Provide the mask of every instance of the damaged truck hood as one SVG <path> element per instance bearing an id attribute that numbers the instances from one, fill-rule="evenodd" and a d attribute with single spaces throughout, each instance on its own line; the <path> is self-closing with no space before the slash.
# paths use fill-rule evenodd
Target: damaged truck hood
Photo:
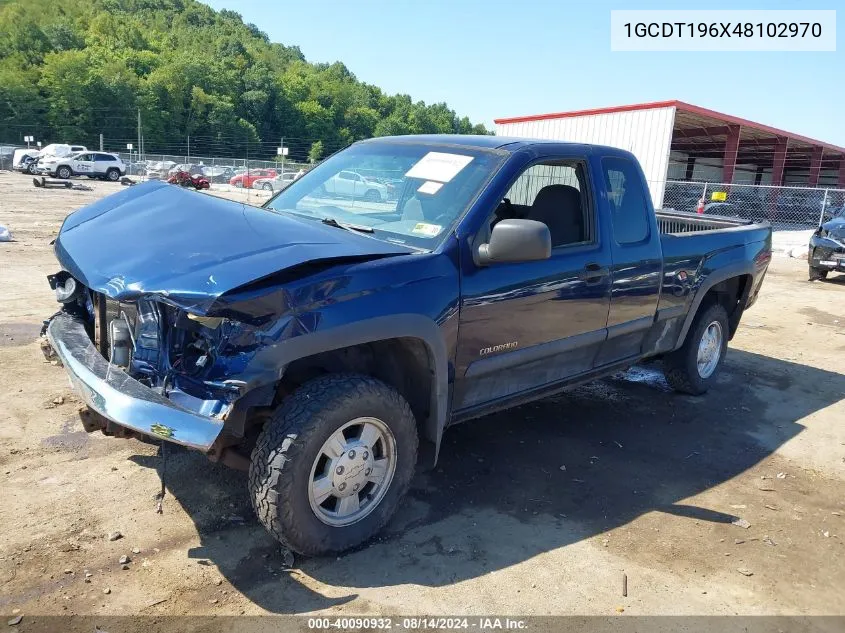
<path id="1" fill-rule="evenodd" d="M 62 267 L 88 287 L 117 300 L 129 301 L 142 296 L 155 297 L 199 314 L 205 314 L 220 296 L 253 282 L 302 265 L 363 260 L 410 253 L 411 249 L 322 224 L 319 220 L 301 219 L 191 191 L 156 181 L 130 187 L 81 209 L 67 217 L 55 242 L 55 253 Z"/>

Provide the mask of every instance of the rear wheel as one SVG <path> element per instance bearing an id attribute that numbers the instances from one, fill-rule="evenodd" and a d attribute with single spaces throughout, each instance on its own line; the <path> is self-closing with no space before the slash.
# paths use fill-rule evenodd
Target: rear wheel
<path id="1" fill-rule="evenodd" d="M 665 356 L 663 360 L 663 371 L 667 381 L 672 388 L 683 393 L 698 395 L 705 393 L 714 382 L 725 356 L 729 329 L 727 313 L 722 305 L 714 304 L 704 310 L 697 315 L 683 344 L 679 349 Z"/>
<path id="2" fill-rule="evenodd" d="M 381 197 L 378 191 L 373 189 L 371 189 L 366 191 L 364 196 L 364 200 L 370 202 L 381 202 Z"/>
<path id="3" fill-rule="evenodd" d="M 234 185 L 237 188 L 241 188 L 245 185 L 243 185 L 243 181 L 239 180 L 235 182 Z"/>
<path id="4" fill-rule="evenodd" d="M 266 183 L 262 183 L 262 189 L 270 191 L 274 190 L 272 184 L 265 182 Z"/>
<path id="5" fill-rule="evenodd" d="M 56 177 L 63 179 L 69 179 L 72 174 L 72 170 L 68 167 L 63 165 L 58 167 L 56 171 Z"/>
<path id="6" fill-rule="evenodd" d="M 826 279 L 828 274 L 828 270 L 827 270 L 812 266 L 809 266 L 809 281 L 817 281 Z"/>
<path id="7" fill-rule="evenodd" d="M 368 376 L 349 374 L 332 374 L 306 383 L 279 407 L 263 429 L 252 455 L 249 480 L 250 494 L 258 518 L 281 543 L 300 554 L 317 555 L 349 549 L 369 539 L 387 523 L 407 490 L 414 472 L 418 443 L 415 420 L 408 404 L 398 392 L 384 383 Z"/>
<path id="8" fill-rule="evenodd" d="M 115 168 L 109 168 L 106 173 L 106 178 L 110 181 L 114 182 L 120 179 L 120 171 Z"/>

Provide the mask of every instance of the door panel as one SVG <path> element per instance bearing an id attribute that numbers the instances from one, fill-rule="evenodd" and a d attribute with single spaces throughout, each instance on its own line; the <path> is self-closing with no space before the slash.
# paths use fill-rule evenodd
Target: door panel
<path id="1" fill-rule="evenodd" d="M 495 265 L 480 269 L 464 280 L 457 359 L 457 375 L 464 378 L 456 386 L 453 406 L 457 409 L 475 406 L 573 376 L 592 369 L 598 351 L 605 339 L 610 287 L 609 274 L 594 280 L 586 280 L 586 266 L 610 256 L 595 246 L 577 253 L 562 252 L 545 261 Z"/>
<path id="2" fill-rule="evenodd" d="M 604 157 L 601 162 L 604 183 L 613 239 L 612 254 L 613 263 L 611 271 L 612 281 L 608 327 L 608 338 L 599 355 L 598 365 L 606 364 L 640 354 L 644 338 L 654 321 L 661 287 L 663 263 L 658 229 L 646 186 L 640 171 L 632 161 L 616 157 Z"/>

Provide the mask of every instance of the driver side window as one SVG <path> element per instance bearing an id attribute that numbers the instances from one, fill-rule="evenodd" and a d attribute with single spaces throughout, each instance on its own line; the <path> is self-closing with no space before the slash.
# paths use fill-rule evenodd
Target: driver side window
<path id="1" fill-rule="evenodd" d="M 511 186 L 494 213 L 489 226 L 490 231 L 499 220 L 510 218 L 518 218 L 534 220 L 546 224 L 551 234 L 553 248 L 579 245 L 592 242 L 594 237 L 593 211 L 586 178 L 586 166 L 583 160 L 548 160 L 532 165 L 525 169 Z"/>

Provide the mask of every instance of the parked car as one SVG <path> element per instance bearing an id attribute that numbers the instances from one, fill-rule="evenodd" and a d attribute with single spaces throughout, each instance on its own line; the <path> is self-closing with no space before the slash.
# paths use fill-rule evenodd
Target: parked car
<path id="1" fill-rule="evenodd" d="M 87 407 L 84 428 L 122 437 L 139 436 L 197 449 L 222 462 L 249 469 L 248 485 L 253 506 L 263 525 L 288 548 L 309 556 L 345 550 L 368 540 L 388 522 L 408 488 L 418 461 L 436 459 L 447 426 L 546 396 L 591 379 L 613 374 L 646 358 L 661 358 L 667 383 L 682 393 L 701 394 L 716 386 L 727 348 L 745 311 L 756 302 L 771 255 L 771 226 L 685 213 L 654 212 L 644 175 L 632 153 L 613 148 L 527 139 L 444 135 L 380 138 L 359 142 L 332 156 L 258 208 L 154 182 L 143 183 L 67 216 L 54 243 L 61 270 L 48 278 L 62 309 L 45 323 L 47 358 L 58 357 Z M 324 197 L 325 184 L 375 163 L 405 175 L 401 200 L 381 211 Z M 536 187 L 536 168 L 550 174 Z"/>
<path id="2" fill-rule="evenodd" d="M 813 234 L 810 239 L 808 256 L 809 264 L 809 280 L 821 280 L 826 279 L 829 272 L 845 273 L 845 207 L 828 211 L 828 218 Z"/>
<path id="3" fill-rule="evenodd" d="M 57 157 L 50 157 L 39 159 L 36 172 L 64 179 L 83 175 L 92 178 L 99 178 L 116 181 L 126 173 L 126 166 L 118 156 L 101 152 L 84 152 L 61 158 Z"/>
<path id="4" fill-rule="evenodd" d="M 285 188 L 293 182 L 296 177 L 296 173 L 292 172 L 287 172 L 282 174 L 279 174 L 273 178 L 260 178 L 253 181 L 252 188 L 270 191 L 279 191 Z"/>
<path id="5" fill-rule="evenodd" d="M 160 180 L 166 180 L 170 176 L 170 170 L 177 164 L 172 161 L 158 161 L 156 162 L 151 162 L 148 166 L 145 174 L 147 179 Z"/>
<path id="6" fill-rule="evenodd" d="M 31 148 L 27 149 L 17 149 L 13 151 L 12 165 L 12 169 L 29 173 L 35 173 L 35 163 L 39 150 L 36 148 Z M 30 172 L 30 164 L 32 166 Z"/>
<path id="7" fill-rule="evenodd" d="M 27 173 L 34 174 L 38 173 L 39 161 L 57 157 L 66 157 L 79 152 L 87 151 L 86 147 L 82 145 L 58 144 L 49 144 L 39 150 L 21 150 L 19 155 L 16 151 L 15 162 L 16 168 Z"/>
<path id="8" fill-rule="evenodd" d="M 381 202 L 388 199 L 388 186 L 351 170 L 343 170 L 326 181 L 323 186 L 323 190 L 326 194 L 357 199 L 361 199 L 373 202 Z"/>
<path id="9" fill-rule="evenodd" d="M 251 188 L 255 180 L 266 178 L 275 178 L 277 174 L 276 170 L 272 169 L 252 169 L 239 174 L 234 175 L 229 181 L 229 184 L 239 188 L 243 187 L 247 188 Z"/>
<path id="10" fill-rule="evenodd" d="M 202 175 L 207 178 L 212 182 L 219 183 L 228 182 L 234 175 L 234 168 L 230 166 L 225 166 L 216 165 L 212 166 L 204 166 L 201 170 Z"/>

